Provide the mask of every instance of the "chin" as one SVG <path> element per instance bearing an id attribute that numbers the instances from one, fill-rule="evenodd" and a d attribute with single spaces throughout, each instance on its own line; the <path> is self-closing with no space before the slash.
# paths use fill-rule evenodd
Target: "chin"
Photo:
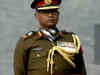
<path id="1" fill-rule="evenodd" d="M 51 26 L 56 26 L 57 23 L 49 23 L 46 25 Z"/>

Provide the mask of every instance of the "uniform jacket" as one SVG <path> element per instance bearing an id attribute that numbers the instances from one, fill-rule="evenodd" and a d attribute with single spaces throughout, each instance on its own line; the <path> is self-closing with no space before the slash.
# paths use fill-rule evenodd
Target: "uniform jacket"
<path id="1" fill-rule="evenodd" d="M 51 75 L 49 70 L 49 72 L 47 72 L 47 59 L 49 51 L 52 47 L 52 46 L 51 42 L 44 38 L 39 35 L 38 32 L 33 32 L 29 33 L 20 38 L 17 44 L 15 49 L 14 62 L 14 75 Z M 81 47 L 80 48 L 79 53 L 76 53 L 73 57 L 72 61 L 75 63 L 76 67 L 74 68 L 62 57 L 64 56 L 62 56 L 56 51 L 54 55 L 54 59 L 55 63 L 54 66 L 54 70 L 53 75 L 86 75 L 85 67 L 83 57 L 83 53 Z M 72 34 L 76 35 L 76 34 L 68 32 L 62 32 L 61 36 L 56 40 L 60 42 L 65 42 L 67 45 L 67 42 L 73 42 Z"/>

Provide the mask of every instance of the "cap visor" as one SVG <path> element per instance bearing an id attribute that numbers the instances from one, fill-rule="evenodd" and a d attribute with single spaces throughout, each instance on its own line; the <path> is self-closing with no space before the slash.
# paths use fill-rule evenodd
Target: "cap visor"
<path id="1" fill-rule="evenodd" d="M 55 9 L 59 8 L 59 6 L 47 6 L 49 7 L 44 7 L 36 8 L 39 10 L 44 10 Z"/>

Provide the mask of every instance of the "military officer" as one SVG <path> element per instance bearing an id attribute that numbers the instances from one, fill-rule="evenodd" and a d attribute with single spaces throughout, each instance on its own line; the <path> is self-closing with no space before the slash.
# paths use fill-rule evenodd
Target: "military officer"
<path id="1" fill-rule="evenodd" d="M 31 5 L 31 8 L 35 10 L 35 18 L 39 21 L 40 25 L 40 27 L 38 31 L 31 31 L 26 34 L 20 38 L 17 44 L 15 49 L 14 62 L 14 75 L 86 75 L 85 67 L 83 59 L 83 53 L 82 49 L 80 45 L 80 41 L 77 35 L 74 33 L 73 32 L 59 31 L 57 27 L 56 26 L 58 22 L 59 18 L 59 7 L 61 3 L 61 0 L 34 0 Z"/>

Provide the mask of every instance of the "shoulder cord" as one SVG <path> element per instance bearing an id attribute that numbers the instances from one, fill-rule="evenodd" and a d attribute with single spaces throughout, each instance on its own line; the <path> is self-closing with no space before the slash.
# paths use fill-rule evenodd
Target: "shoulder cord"
<path id="1" fill-rule="evenodd" d="M 50 68 L 51 75 L 53 74 L 53 70 L 54 60 L 54 54 L 56 50 L 60 55 L 62 55 L 67 62 L 73 67 L 75 68 L 76 66 L 72 60 L 74 55 L 77 53 L 79 53 L 80 47 L 80 42 L 78 36 L 72 34 L 73 39 L 74 43 L 75 47 L 76 46 L 74 50 L 72 51 L 74 52 L 68 52 L 68 51 L 61 48 L 62 47 L 57 46 L 52 43 L 53 47 L 50 49 L 47 60 L 47 71 L 48 73 Z"/>

